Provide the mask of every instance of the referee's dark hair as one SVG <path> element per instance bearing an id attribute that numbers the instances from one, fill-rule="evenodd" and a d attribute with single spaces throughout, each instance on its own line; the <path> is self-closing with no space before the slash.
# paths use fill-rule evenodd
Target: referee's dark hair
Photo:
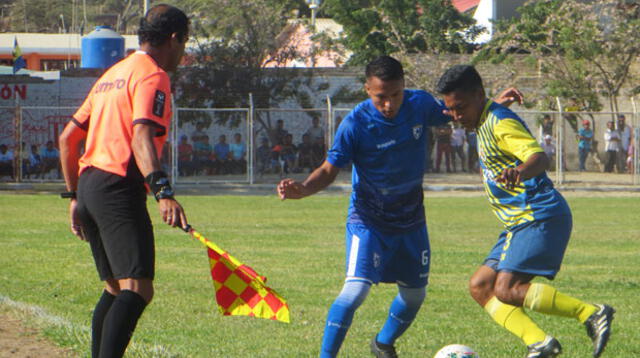
<path id="1" fill-rule="evenodd" d="M 160 4 L 152 7 L 140 21 L 140 25 L 138 31 L 139 44 L 148 43 L 152 46 L 157 47 L 168 41 L 173 33 L 177 33 L 180 42 L 186 42 L 188 35 L 189 20 L 184 12 L 177 8 L 166 4 Z"/>
<path id="2" fill-rule="evenodd" d="M 366 67 L 365 74 L 367 79 L 373 77 L 377 77 L 383 81 L 390 81 L 404 79 L 404 71 L 401 63 L 395 59 L 389 56 L 380 56 L 374 60 L 369 63 Z"/>
<path id="3" fill-rule="evenodd" d="M 446 70 L 439 80 L 436 87 L 436 91 L 441 94 L 447 94 L 458 90 L 468 92 L 480 89 L 484 89 L 481 76 L 473 66 L 469 65 L 455 65 Z"/>

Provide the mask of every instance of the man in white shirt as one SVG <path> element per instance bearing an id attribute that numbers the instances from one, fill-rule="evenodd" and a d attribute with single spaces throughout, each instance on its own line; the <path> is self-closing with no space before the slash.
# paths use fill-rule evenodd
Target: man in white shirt
<path id="1" fill-rule="evenodd" d="M 620 147 L 621 137 L 619 132 L 614 128 L 614 124 L 613 120 L 608 122 L 607 123 L 607 129 L 604 134 L 606 157 L 605 168 L 605 172 L 612 172 L 615 164 L 620 170 L 619 165 L 617 161 L 618 152 L 620 151 Z"/>
<path id="2" fill-rule="evenodd" d="M 460 167 L 463 172 L 465 172 L 465 162 L 464 145 L 466 134 L 465 129 L 461 127 L 459 123 L 454 122 L 454 127 L 451 135 L 452 157 L 452 163 L 453 171 L 456 172 L 456 156 L 460 157 Z"/>

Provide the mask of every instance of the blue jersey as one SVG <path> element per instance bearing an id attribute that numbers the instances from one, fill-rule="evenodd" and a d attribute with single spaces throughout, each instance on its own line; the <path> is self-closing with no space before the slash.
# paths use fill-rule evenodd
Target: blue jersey
<path id="1" fill-rule="evenodd" d="M 570 214 L 570 210 L 564 198 L 554 189 L 553 184 L 545 172 L 535 177 L 528 179 L 511 189 L 496 180 L 506 168 L 514 168 L 527 161 L 531 155 L 544 151 L 533 137 L 526 125 L 514 112 L 492 101 L 488 101 L 480 120 L 477 131 L 478 151 L 484 179 L 485 189 L 494 212 L 500 221 L 508 228 L 527 223 L 536 220 L 557 216 Z"/>
<path id="2" fill-rule="evenodd" d="M 403 102 L 396 117 L 392 119 L 385 118 L 374 106 L 370 99 L 358 104 L 344 119 L 338 128 L 332 148 L 328 152 L 327 161 L 337 167 L 343 167 L 349 163 L 353 162 L 352 184 L 353 188 L 349 212 L 348 222 L 369 225 L 383 232 L 401 233 L 415 230 L 425 223 L 422 185 L 426 152 L 426 140 L 423 129 L 427 126 L 437 126 L 450 121 L 449 117 L 443 114 L 444 105 L 427 92 L 419 90 L 405 90 Z"/>

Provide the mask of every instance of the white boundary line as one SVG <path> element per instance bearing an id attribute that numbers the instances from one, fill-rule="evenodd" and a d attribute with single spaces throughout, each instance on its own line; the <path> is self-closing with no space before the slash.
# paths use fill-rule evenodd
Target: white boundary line
<path id="1" fill-rule="evenodd" d="M 61 328 L 65 330 L 67 335 L 73 341 L 77 341 L 80 343 L 85 343 L 89 348 L 91 339 L 90 337 L 91 333 L 89 327 L 85 326 L 76 325 L 62 317 L 50 314 L 44 309 L 38 306 L 16 301 L 0 293 L 0 306 L 5 306 L 19 313 L 19 318 L 33 319 L 37 328 L 41 329 L 51 327 Z M 182 355 L 172 352 L 166 346 L 141 343 L 137 343 L 133 338 L 127 350 L 127 355 L 133 357 L 146 357 L 150 356 L 157 357 L 182 357 Z M 65 349 L 70 347 L 61 347 Z"/>

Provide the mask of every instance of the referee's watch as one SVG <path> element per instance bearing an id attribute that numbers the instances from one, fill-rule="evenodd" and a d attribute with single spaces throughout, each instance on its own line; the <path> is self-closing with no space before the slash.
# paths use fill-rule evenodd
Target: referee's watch
<path id="1" fill-rule="evenodd" d="M 64 199 L 76 199 L 77 197 L 76 191 L 67 191 L 69 192 L 64 192 L 60 193 L 60 197 Z"/>

